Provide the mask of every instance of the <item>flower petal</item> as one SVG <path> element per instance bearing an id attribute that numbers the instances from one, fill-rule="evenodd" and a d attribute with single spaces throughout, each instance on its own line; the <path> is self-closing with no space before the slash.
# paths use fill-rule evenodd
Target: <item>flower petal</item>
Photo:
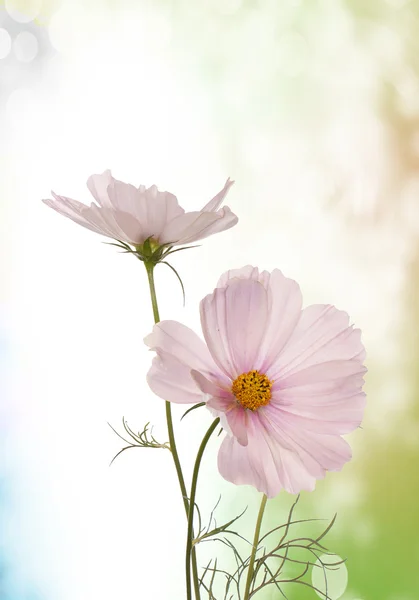
<path id="1" fill-rule="evenodd" d="M 112 208 L 112 203 L 109 197 L 108 192 L 108 187 L 114 180 L 109 169 L 100 174 L 94 174 L 89 177 L 87 181 L 87 186 L 92 195 L 99 205 L 105 207 Z"/>
<path id="2" fill-rule="evenodd" d="M 233 380 L 240 374 L 250 371 L 254 366 L 259 347 L 264 334 L 268 316 L 267 294 L 262 284 L 256 281 L 235 279 L 228 287 L 215 289 L 213 293 L 207 296 L 201 301 L 200 308 L 202 330 L 210 352 L 218 367 L 229 377 Z"/>
<path id="3" fill-rule="evenodd" d="M 302 298 L 300 288 L 294 280 L 287 278 L 277 269 L 270 273 L 266 271 L 259 272 L 257 267 L 248 265 L 240 269 L 230 270 L 223 274 L 216 287 L 226 287 L 232 284 L 236 279 L 258 281 L 265 287 L 268 295 L 268 305 L 269 315 L 264 337 L 261 343 L 258 356 L 253 367 L 266 374 L 289 339 L 297 324 L 301 315 Z"/>
<path id="4" fill-rule="evenodd" d="M 275 496 L 283 489 L 292 493 L 297 493 L 303 490 L 313 491 L 315 484 L 315 477 L 309 474 L 298 454 L 287 448 L 280 446 L 275 438 L 266 430 L 258 412 L 253 413 L 248 410 L 248 422 L 247 426 L 248 444 L 244 447 L 233 437 L 227 435 L 223 441 L 219 451 L 218 460 L 219 471 L 224 478 L 238 485 L 246 484 L 251 485 L 271 498 Z"/>
<path id="5" fill-rule="evenodd" d="M 230 188 L 234 183 L 234 181 L 232 181 L 228 178 L 225 184 L 223 189 L 211 200 L 200 210 L 203 212 L 212 211 L 216 211 L 220 207 Z"/>
<path id="6" fill-rule="evenodd" d="M 146 237 L 144 233 L 142 225 L 137 218 L 130 214 L 120 211 L 111 211 L 107 209 L 100 209 L 101 214 L 110 222 L 113 221 L 122 232 L 122 236 L 116 239 L 121 240 L 133 245 L 141 244 L 145 241 Z"/>
<path id="7" fill-rule="evenodd" d="M 147 189 L 143 186 L 139 188 L 111 177 L 111 173 L 108 169 L 103 174 L 90 176 L 87 183 L 89 189 L 96 200 L 101 207 L 115 210 L 115 220 L 117 224 L 124 223 L 123 229 L 127 231 L 124 241 L 139 244 L 144 242 L 147 238 L 152 236 L 158 239 L 167 222 L 184 213 L 184 211 L 179 205 L 175 196 L 167 192 L 160 192 L 154 185 Z M 129 217 L 133 219 L 132 224 Z"/>
<path id="8" fill-rule="evenodd" d="M 164 236 L 165 229 L 171 222 L 177 218 L 182 218 L 184 211 L 179 205 L 177 199 L 174 195 L 167 192 L 160 192 L 154 184 L 153 186 L 141 192 L 140 206 L 141 214 L 141 221 L 143 225 L 146 238 L 153 237 L 158 240 L 162 244 L 168 241 Z"/>
<path id="9" fill-rule="evenodd" d="M 333 361 L 310 367 L 289 377 L 273 384 L 271 404 L 282 411 L 284 419 L 291 419 L 296 426 L 318 432 L 339 435 L 351 432 L 361 424 L 366 401 L 362 388 L 364 382 L 363 377 L 366 370 L 356 359 L 349 361 Z"/>
<path id="10" fill-rule="evenodd" d="M 313 424 L 307 427 L 303 427 L 301 421 L 297 427 L 294 421 L 282 412 L 277 410 L 274 406 L 270 405 L 264 413 L 263 418 L 268 422 L 271 433 L 281 444 L 287 445 L 298 453 L 301 459 L 305 464 L 308 471 L 318 478 L 318 469 L 326 471 L 340 471 L 345 463 L 352 459 L 352 452 L 348 442 L 338 435 L 326 434 L 313 430 Z"/>
<path id="11" fill-rule="evenodd" d="M 348 443 L 339 435 L 325 434 L 320 431 L 315 431 L 315 427 L 307 422 L 303 425 L 301 421 L 297 424 L 291 415 L 287 415 L 276 406 L 271 403 L 260 415 L 271 435 L 278 443 L 293 450 L 297 453 L 308 472 L 317 478 L 321 478 L 321 473 L 327 471 L 340 471 L 344 464 L 350 460 L 352 456 L 351 449 Z"/>
<path id="12" fill-rule="evenodd" d="M 332 403 L 351 396 L 356 392 L 361 391 L 364 381 L 365 367 L 355 360 L 349 361 L 332 361 L 311 367 L 302 372 L 298 372 L 283 381 L 279 380 L 272 386 L 273 397 L 272 402 L 277 400 L 282 404 L 309 403 L 313 405 Z"/>
<path id="13" fill-rule="evenodd" d="M 248 412 L 244 408 L 238 405 L 234 397 L 230 394 L 223 397 L 219 397 L 214 396 L 207 401 L 207 407 L 213 415 L 215 417 L 219 417 L 222 426 L 225 431 L 236 438 L 240 445 L 246 446 L 248 442 L 247 432 Z"/>
<path id="14" fill-rule="evenodd" d="M 107 235 L 117 240 L 124 241 L 128 243 L 135 243 L 135 237 L 138 231 L 139 225 L 130 215 L 118 212 L 111 208 L 105 207 L 99 207 L 93 203 L 92 203 L 87 214 L 91 222 L 96 224 L 104 230 L 108 231 Z"/>
<path id="15" fill-rule="evenodd" d="M 190 373 L 191 370 L 196 370 L 211 378 L 217 379 L 218 370 L 204 342 L 189 328 L 178 322 L 169 320 L 165 320 L 160 322 L 153 327 L 152 333 L 144 339 L 144 343 L 159 354 L 164 353 L 175 357 L 179 362 L 188 367 L 189 371 L 189 376 L 192 380 Z"/>
<path id="16" fill-rule="evenodd" d="M 84 227 L 102 235 L 113 238 L 114 236 L 107 225 L 98 225 L 92 217 L 90 208 L 82 203 L 67 197 L 56 195 L 53 191 L 52 194 L 54 199 L 44 199 L 43 202 L 48 206 L 52 208 L 60 214 L 69 218 L 78 224 Z"/>
<path id="17" fill-rule="evenodd" d="M 218 389 L 208 377 L 218 380 L 219 373 L 203 341 L 189 328 L 175 321 L 162 321 L 154 326 L 152 333 L 143 340 L 151 349 L 156 351 L 158 356 L 154 358 L 152 366 L 147 376 L 148 383 L 154 393 L 168 401 L 178 403 L 196 403 L 207 400 L 209 392 L 218 393 Z M 206 386 L 211 386 L 207 392 Z"/>
<path id="18" fill-rule="evenodd" d="M 191 376 L 194 380 L 203 393 L 212 396 L 217 396 L 219 393 L 219 387 L 213 382 L 206 378 L 203 374 L 193 368 L 191 371 Z"/>
<path id="19" fill-rule="evenodd" d="M 286 376 L 282 379 L 277 379 L 272 388 L 275 392 L 290 388 L 299 388 L 304 385 L 315 384 L 322 382 L 326 383 L 333 381 L 340 382 L 343 378 L 355 375 L 362 375 L 368 370 L 356 359 L 351 360 L 333 360 L 316 364 Z"/>
<path id="20" fill-rule="evenodd" d="M 133 216 L 140 221 L 144 221 L 144 216 L 140 210 L 141 192 L 133 185 L 112 178 L 112 179 L 107 189 L 107 193 L 112 207 L 117 211 L 121 211 Z"/>
<path id="21" fill-rule="evenodd" d="M 190 374 L 190 368 L 177 359 L 176 357 L 166 352 L 161 352 L 152 360 L 152 365 L 147 374 L 147 381 L 151 389 L 156 395 L 165 400 L 176 403 L 185 404 L 189 403 L 193 404 L 201 402 L 204 400 L 203 394 Z"/>
<path id="22" fill-rule="evenodd" d="M 104 236 L 130 243 L 135 243 L 141 232 L 141 227 L 137 220 L 126 213 L 117 211 L 113 209 L 110 203 L 106 201 L 100 186 L 104 184 L 107 179 L 106 173 L 111 173 L 107 172 L 101 176 L 92 176 L 90 183 L 90 187 L 95 193 L 98 199 L 100 198 L 102 205 L 98 206 L 94 203 L 89 206 L 67 197 L 57 195 L 52 193 L 54 200 L 43 200 L 47 205 L 81 225 Z M 93 188 L 93 184 L 98 187 Z"/>
<path id="23" fill-rule="evenodd" d="M 186 244 L 202 239 L 214 234 L 228 229 L 234 226 L 238 221 L 238 217 L 230 211 L 229 207 L 225 207 L 217 212 L 206 212 L 196 211 L 186 213 L 177 217 L 167 224 L 160 238 L 161 243 Z"/>
<path id="24" fill-rule="evenodd" d="M 271 273 L 266 285 L 268 290 L 268 303 L 269 317 L 265 334 L 260 349 L 258 363 L 258 367 L 261 372 L 266 373 L 274 362 L 290 338 L 301 316 L 302 298 L 301 292 L 299 286 L 294 280 L 287 278 L 277 268 Z"/>
<path id="25" fill-rule="evenodd" d="M 349 433 L 359 427 L 362 421 L 366 402 L 366 396 L 364 392 L 358 391 L 337 401 L 311 404 L 309 398 L 304 402 L 294 402 L 289 404 L 275 403 L 270 403 L 275 406 L 283 421 L 291 424 L 296 427 L 330 435 L 340 435 Z"/>
<path id="26" fill-rule="evenodd" d="M 268 375 L 273 379 L 287 379 L 299 371 L 303 371 L 313 366 L 325 362 L 355 360 L 361 364 L 365 357 L 365 351 L 361 341 L 361 331 L 348 326 L 349 318 L 346 312 L 340 311 L 330 305 L 312 305 L 302 311 L 300 319 L 285 347 L 277 358 Z"/>
<path id="27" fill-rule="evenodd" d="M 247 265 L 239 269 L 233 269 L 229 270 L 222 274 L 218 282 L 216 287 L 219 288 L 225 287 L 230 284 L 233 280 L 237 278 L 242 279 L 250 279 L 261 282 L 265 285 L 266 281 L 269 280 L 269 274 L 266 270 L 260 273 L 258 268 L 251 265 Z"/>

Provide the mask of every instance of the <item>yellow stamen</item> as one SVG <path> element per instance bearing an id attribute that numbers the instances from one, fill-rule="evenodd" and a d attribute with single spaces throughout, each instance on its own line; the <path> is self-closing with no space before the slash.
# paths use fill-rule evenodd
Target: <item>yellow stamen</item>
<path id="1" fill-rule="evenodd" d="M 269 380 L 267 376 L 258 372 L 257 370 L 253 370 L 240 375 L 234 380 L 232 387 L 232 392 L 240 404 L 244 407 L 253 411 L 257 410 L 259 407 L 268 405 L 271 398 L 271 387 L 274 382 Z"/>

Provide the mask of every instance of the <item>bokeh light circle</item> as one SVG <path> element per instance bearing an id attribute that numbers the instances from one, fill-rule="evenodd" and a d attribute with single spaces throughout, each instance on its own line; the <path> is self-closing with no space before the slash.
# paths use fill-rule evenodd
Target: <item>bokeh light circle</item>
<path id="1" fill-rule="evenodd" d="M 338 600 L 344 593 L 347 587 L 348 581 L 348 572 L 345 563 L 341 562 L 342 558 L 337 555 L 325 555 L 320 556 L 312 570 L 312 585 L 319 590 L 315 593 L 320 597 L 324 599 L 326 592 L 330 600 Z M 330 565 L 328 569 L 326 566 L 324 571 L 321 562 L 325 565 Z M 326 587 L 325 575 L 326 575 L 327 585 Z"/>
<path id="2" fill-rule="evenodd" d="M 36 18 L 40 11 L 42 4 L 42 0 L 5 0 L 5 8 L 9 15 L 16 21 L 20 23 L 26 23 L 30 22 Z"/>
<path id="3" fill-rule="evenodd" d="M 19 61 L 24 62 L 31 62 L 36 56 L 38 52 L 38 41 L 35 35 L 28 31 L 21 31 L 17 36 L 13 44 L 13 49 L 16 57 Z"/>
<path id="4" fill-rule="evenodd" d="M 48 27 L 50 41 L 56 50 L 64 54 L 71 53 L 77 42 L 76 34 L 75 33 L 74 14 L 71 10 L 68 5 L 64 5 L 61 9 L 56 12 L 51 18 Z M 81 28 L 77 28 L 77 35 L 80 36 L 81 32 Z M 82 21 L 82 17 L 80 17 L 81 23 Z"/>
<path id="5" fill-rule="evenodd" d="M 11 38 L 9 33 L 6 29 L 2 28 L 0 28 L 0 59 L 5 59 L 3 58 L 7 57 L 10 52 L 12 43 Z"/>

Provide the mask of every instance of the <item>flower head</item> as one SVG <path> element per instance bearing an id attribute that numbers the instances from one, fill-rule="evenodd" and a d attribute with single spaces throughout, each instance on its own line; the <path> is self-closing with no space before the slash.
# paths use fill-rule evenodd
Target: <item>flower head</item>
<path id="1" fill-rule="evenodd" d="M 242 269 L 225 273 L 213 293 L 205 297 L 200 304 L 201 322 L 205 343 L 190 329 L 175 321 L 164 321 L 157 324 L 144 342 L 157 353 L 148 375 L 148 382 L 154 393 L 168 401 L 180 403 L 197 403 L 203 400 L 214 415 L 219 416 L 226 433 L 219 451 L 218 464 L 221 476 L 236 484 L 251 484 L 269 497 L 275 496 L 282 489 L 292 493 L 314 489 L 316 480 L 324 477 L 327 471 L 338 471 L 351 457 L 350 445 L 340 436 L 356 429 L 362 421 L 366 395 L 362 392 L 365 352 L 361 340 L 361 331 L 349 325 L 349 316 L 330 305 L 312 305 L 302 310 L 302 297 L 298 284 L 277 270 L 270 273 L 248 266 Z"/>
<path id="2" fill-rule="evenodd" d="M 52 193 L 53 199 L 43 200 L 48 206 L 86 228 L 105 236 L 135 247 L 141 257 L 144 252 L 144 244 L 147 243 L 146 252 L 154 252 L 156 249 L 191 243 L 232 227 L 237 223 L 238 219 L 227 206 L 219 208 L 233 182 L 228 179 L 223 189 L 200 210 L 186 213 L 179 205 L 176 197 L 168 192 L 160 192 L 155 185 L 147 189 L 143 185 L 136 187 L 113 178 L 108 170 L 101 174 L 89 177 L 87 185 L 95 200 L 88 206 L 75 200 Z"/>

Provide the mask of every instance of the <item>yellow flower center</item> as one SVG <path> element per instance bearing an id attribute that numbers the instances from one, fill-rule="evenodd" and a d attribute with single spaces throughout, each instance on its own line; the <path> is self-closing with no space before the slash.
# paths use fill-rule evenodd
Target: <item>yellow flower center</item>
<path id="1" fill-rule="evenodd" d="M 271 387 L 274 382 L 269 380 L 267 376 L 258 372 L 257 370 L 253 370 L 246 373 L 239 375 L 234 381 L 232 385 L 232 391 L 238 402 L 244 407 L 253 411 L 257 410 L 259 407 L 268 405 L 271 398 Z"/>

